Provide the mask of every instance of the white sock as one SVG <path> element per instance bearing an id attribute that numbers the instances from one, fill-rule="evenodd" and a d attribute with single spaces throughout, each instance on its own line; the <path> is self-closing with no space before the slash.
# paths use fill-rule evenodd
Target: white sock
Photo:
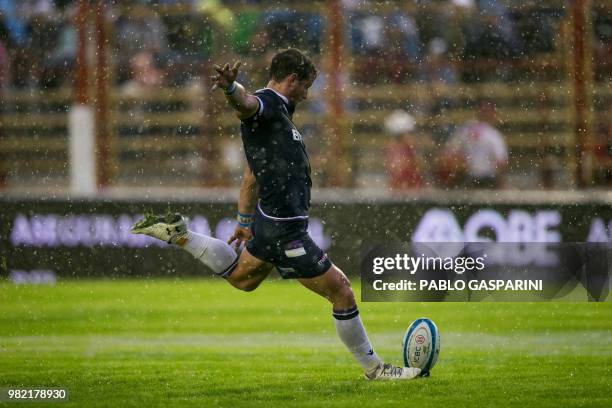
<path id="1" fill-rule="evenodd" d="M 218 239 L 193 232 L 188 230 L 185 242 L 181 247 L 192 254 L 193 256 L 205 265 L 212 269 L 214 273 L 223 277 L 227 277 L 233 270 L 238 260 L 238 256 L 233 248 L 228 244 Z"/>
<path id="2" fill-rule="evenodd" d="M 357 307 L 343 311 L 334 311 L 333 314 L 337 333 L 339 337 L 361 366 L 366 373 L 370 372 L 383 362 L 374 351 L 367 336 L 366 332 L 359 315 Z"/>

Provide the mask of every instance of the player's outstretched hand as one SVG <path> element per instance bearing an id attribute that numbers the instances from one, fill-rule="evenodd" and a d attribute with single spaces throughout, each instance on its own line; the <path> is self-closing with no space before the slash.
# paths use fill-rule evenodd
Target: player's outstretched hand
<path id="1" fill-rule="evenodd" d="M 233 235 L 232 235 L 228 241 L 228 244 L 233 245 L 237 250 L 242 243 L 247 241 L 251 239 L 252 235 L 250 229 L 242 227 L 239 225 L 237 225 Z"/>
<path id="2" fill-rule="evenodd" d="M 217 87 L 225 90 L 236 80 L 240 66 L 242 65 L 242 61 L 238 61 L 234 63 L 233 67 L 230 67 L 229 63 L 226 63 L 222 68 L 218 65 L 214 64 L 214 70 L 216 71 L 216 75 L 210 76 L 213 83 L 213 89 Z"/>

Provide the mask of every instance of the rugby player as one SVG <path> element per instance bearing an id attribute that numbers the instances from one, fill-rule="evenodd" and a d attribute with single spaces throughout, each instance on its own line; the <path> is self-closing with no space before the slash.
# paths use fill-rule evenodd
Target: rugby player
<path id="1" fill-rule="evenodd" d="M 266 87 L 250 94 L 236 80 L 241 63 L 215 67 L 216 74 L 212 78 L 214 85 L 224 91 L 227 100 L 241 121 L 241 133 L 247 163 L 240 189 L 237 215 L 238 225 L 228 243 L 187 230 L 185 219 L 179 214 L 164 216 L 149 215 L 133 226 L 132 232 L 151 236 L 181 247 L 237 288 L 244 291 L 254 291 L 270 273 L 274 266 L 283 279 L 296 279 L 304 286 L 332 302 L 332 314 L 338 336 L 359 363 L 368 379 L 391 380 L 412 379 L 418 376 L 420 369 L 394 366 L 383 362 L 374 351 L 363 326 L 349 281 L 345 275 L 313 241 L 307 232 L 311 184 L 310 165 L 302 136 L 292 121 L 296 105 L 307 98 L 308 91 L 318 74 L 310 58 L 297 49 L 289 49 L 275 54 L 270 67 L 270 79 Z M 236 250 L 243 241 L 246 247 L 238 255 Z"/>

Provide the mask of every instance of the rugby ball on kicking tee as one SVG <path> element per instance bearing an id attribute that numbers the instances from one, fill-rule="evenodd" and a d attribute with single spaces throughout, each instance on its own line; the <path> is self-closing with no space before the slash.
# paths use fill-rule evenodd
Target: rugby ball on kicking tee
<path id="1" fill-rule="evenodd" d="M 438 358 L 440 347 L 440 343 L 439 332 L 434 322 L 426 318 L 421 318 L 414 321 L 408 328 L 403 340 L 403 354 L 404 366 L 409 367 L 416 367 L 421 369 L 420 376 L 429 376 L 430 371 L 434 366 Z"/>

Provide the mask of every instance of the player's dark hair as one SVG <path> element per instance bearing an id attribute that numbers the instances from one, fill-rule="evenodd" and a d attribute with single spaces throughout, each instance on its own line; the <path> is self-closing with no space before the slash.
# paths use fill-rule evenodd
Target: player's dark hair
<path id="1" fill-rule="evenodd" d="M 270 78 L 276 81 L 281 81 L 293 73 L 297 74 L 298 80 L 305 80 L 314 79 L 317 75 L 316 69 L 310 58 L 300 50 L 293 48 L 288 49 L 280 52 L 273 57 L 270 68 Z"/>

